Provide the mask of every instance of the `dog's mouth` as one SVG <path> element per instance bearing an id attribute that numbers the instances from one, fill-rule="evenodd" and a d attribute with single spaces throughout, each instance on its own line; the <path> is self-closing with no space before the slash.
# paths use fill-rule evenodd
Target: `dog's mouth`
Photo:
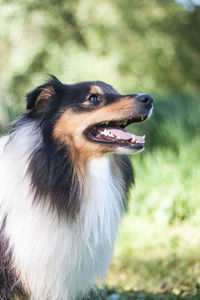
<path id="1" fill-rule="evenodd" d="M 135 118 L 131 117 L 131 118 L 114 121 L 106 121 L 99 123 L 96 124 L 89 127 L 86 132 L 86 136 L 91 140 L 97 142 L 109 144 L 111 146 L 116 146 L 126 148 L 137 151 L 138 150 L 142 150 L 144 147 L 145 139 L 145 135 L 141 136 L 138 136 L 133 134 L 126 130 L 125 131 L 125 127 L 131 124 L 135 123 L 142 122 L 148 118 L 148 116 L 140 116 Z"/>

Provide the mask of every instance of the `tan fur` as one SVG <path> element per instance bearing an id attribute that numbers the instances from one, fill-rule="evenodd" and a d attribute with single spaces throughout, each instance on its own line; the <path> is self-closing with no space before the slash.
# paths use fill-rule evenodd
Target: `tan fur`
<path id="1" fill-rule="evenodd" d="M 59 140 L 70 145 L 73 152 L 72 155 L 75 161 L 79 164 L 82 162 L 87 163 L 87 160 L 102 156 L 107 152 L 111 152 L 111 146 L 99 143 L 96 143 L 87 139 L 84 133 L 86 129 L 90 126 L 94 124 L 103 122 L 108 121 L 125 119 L 132 115 L 134 110 L 134 102 L 133 98 L 127 97 L 121 97 L 115 102 L 109 105 L 98 108 L 90 112 L 83 112 L 80 114 L 78 114 L 71 109 L 66 110 L 57 122 L 53 134 L 54 138 Z"/>
<path id="2" fill-rule="evenodd" d="M 83 107 L 91 107 L 91 101 L 90 103 L 89 98 L 92 94 L 96 94 L 101 95 L 101 101 L 98 107 L 100 108 L 101 107 L 105 105 L 105 102 L 106 98 L 104 97 L 105 95 L 101 88 L 97 86 L 92 86 L 88 94 L 88 101 L 83 102 L 81 105 Z"/>
<path id="3" fill-rule="evenodd" d="M 43 100 L 48 100 L 55 92 L 52 86 L 48 85 L 50 86 L 48 86 L 44 88 L 43 89 L 39 95 L 36 100 L 36 102 L 35 106 L 39 106 L 37 105 L 40 104 L 41 100 L 43 103 Z"/>
<path id="4" fill-rule="evenodd" d="M 90 90 L 90 93 L 93 94 L 104 94 L 104 93 L 100 87 L 98 86 L 92 86 Z"/>
<path id="5" fill-rule="evenodd" d="M 102 155 L 99 151 L 99 147 L 105 148 L 104 153 L 107 148 L 105 145 L 100 145 L 96 143 L 91 142 L 85 137 L 84 132 L 86 128 L 90 125 L 88 118 L 91 113 L 84 113 L 84 115 L 78 115 L 70 109 L 64 113 L 58 121 L 53 132 L 54 138 L 59 139 L 63 143 L 67 143 L 72 152 L 72 157 L 79 165 L 82 160 L 86 164 L 89 158 L 91 159 L 95 157 L 102 156 Z M 81 117 L 81 122 L 79 121 Z"/>

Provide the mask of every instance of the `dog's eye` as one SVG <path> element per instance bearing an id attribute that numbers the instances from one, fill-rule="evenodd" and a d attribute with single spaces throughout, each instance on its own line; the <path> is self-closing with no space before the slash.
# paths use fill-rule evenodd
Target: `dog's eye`
<path id="1" fill-rule="evenodd" d="M 90 95 L 89 99 L 88 99 L 91 103 L 95 104 L 99 103 L 100 99 L 100 98 L 97 94 L 94 94 Z"/>

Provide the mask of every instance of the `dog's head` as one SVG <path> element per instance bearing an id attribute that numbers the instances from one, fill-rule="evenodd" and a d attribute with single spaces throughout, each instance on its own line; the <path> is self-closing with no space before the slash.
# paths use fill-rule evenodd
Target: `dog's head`
<path id="1" fill-rule="evenodd" d="M 27 97 L 27 107 L 30 111 L 30 116 L 39 120 L 44 135 L 61 144 L 67 144 L 73 153 L 74 157 L 79 157 L 83 156 L 87 159 L 93 157 L 98 157 L 108 152 L 131 153 L 144 149 L 145 136 L 137 136 L 125 130 L 125 127 L 136 122 L 141 122 L 147 119 L 150 115 L 153 107 L 152 104 L 153 101 L 151 95 L 141 94 L 137 94 L 123 95 L 119 93 L 111 86 L 101 81 L 87 82 L 82 82 L 70 85 L 63 84 L 53 76 L 52 80 L 29 93 Z"/>

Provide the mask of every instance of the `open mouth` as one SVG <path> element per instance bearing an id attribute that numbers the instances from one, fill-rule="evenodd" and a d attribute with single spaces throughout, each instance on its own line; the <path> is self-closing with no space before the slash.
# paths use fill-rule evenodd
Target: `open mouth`
<path id="1" fill-rule="evenodd" d="M 96 124 L 88 128 L 86 134 L 88 138 L 94 141 L 109 144 L 113 144 L 113 146 L 123 147 L 135 150 L 139 150 L 143 149 L 145 141 L 145 135 L 141 136 L 138 136 L 131 133 L 126 130 L 125 131 L 125 127 L 131 124 L 138 122 L 142 122 L 147 119 L 147 116 L 140 116 L 136 118 L 130 118 L 121 120 L 113 121 L 106 121 L 99 123 Z"/>

